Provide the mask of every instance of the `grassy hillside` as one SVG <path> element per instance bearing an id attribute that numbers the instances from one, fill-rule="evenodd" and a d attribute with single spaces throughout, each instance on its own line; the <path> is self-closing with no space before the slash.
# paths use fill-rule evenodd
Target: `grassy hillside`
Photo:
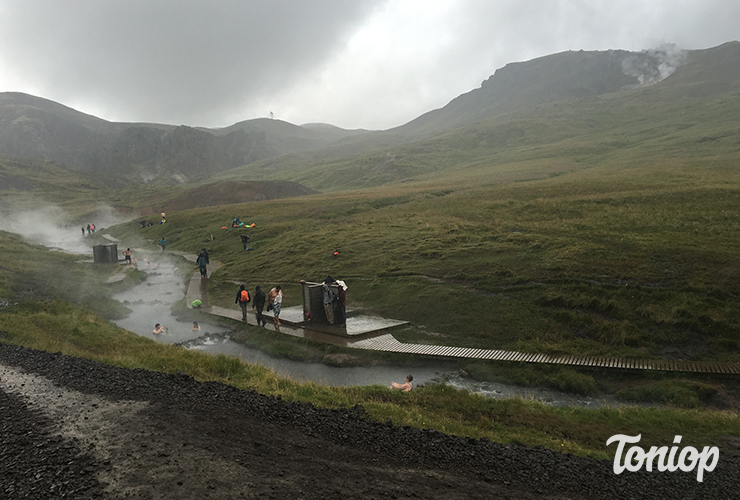
<path id="1" fill-rule="evenodd" d="M 740 153 L 740 143 L 737 139 L 740 126 L 740 71 L 736 70 L 740 56 L 740 44 L 732 43 L 714 49 L 691 53 L 686 64 L 661 83 L 583 97 L 569 97 L 564 93 L 558 100 L 534 99 L 535 104 L 472 119 L 466 109 L 452 103 L 445 109 L 447 128 L 431 137 L 406 144 L 403 128 L 347 140 L 343 145 L 302 155 L 292 155 L 255 163 L 220 173 L 217 179 L 279 179 L 295 181 L 323 192 L 366 188 L 394 183 L 430 180 L 441 183 L 450 178 L 490 174 L 494 180 L 500 171 L 518 171 L 519 179 L 537 178 L 542 172 L 568 172 L 596 165 L 619 167 L 623 165 L 646 165 L 654 161 L 674 160 L 684 164 L 692 159 L 724 163 L 735 161 Z M 478 95 L 467 105 L 482 109 L 495 104 L 495 96 Z M 558 55 L 545 58 L 539 65 L 556 61 Z M 452 123 L 475 123 L 450 129 Z M 537 64 L 523 63 L 523 70 Z M 574 53 L 567 57 L 584 57 Z"/>
<path id="2" fill-rule="evenodd" d="M 739 227 L 740 176 L 734 163 L 709 158 L 701 161 L 693 158 L 624 162 L 571 169 L 567 165 L 529 161 L 500 170 L 478 167 L 441 181 L 214 208 L 170 214 L 168 224 L 149 235 L 133 225 L 115 230 L 118 237 L 148 236 L 153 240 L 164 234 L 172 247 L 195 252 L 205 245 L 213 258 L 225 264 L 212 278 L 212 299 L 230 305 L 235 281 L 268 286 L 278 283 L 288 286 L 287 303 L 299 303 L 296 284 L 300 279 L 319 280 L 328 274 L 348 280 L 350 305 L 413 323 L 401 336 L 407 341 L 553 353 L 696 359 L 740 360 L 740 263 L 736 237 Z M 255 251 L 243 252 L 239 240 L 240 230 L 220 230 L 235 214 L 257 226 L 249 231 Z M 525 181 L 536 170 L 540 179 Z"/>
<path id="3" fill-rule="evenodd" d="M 125 179 L 92 172 L 84 172 L 73 168 L 44 161 L 0 156 L 0 214 L 4 217 L 21 212 L 38 213 L 38 217 L 53 211 L 52 223 L 64 225 L 113 218 L 118 220 L 137 217 L 140 213 L 181 210 L 190 208 L 306 195 L 316 192 L 291 181 L 232 181 L 223 183 L 183 184 L 176 186 L 141 185 Z"/>
<path id="4" fill-rule="evenodd" d="M 125 312 L 108 298 L 117 289 L 139 282 L 144 274 L 131 270 L 125 282 L 107 285 L 103 281 L 121 266 L 78 262 L 78 258 L 24 243 L 15 236 L 0 231 L 0 250 L 3 256 L 0 276 L 0 342 L 27 346 L 48 351 L 83 357 L 120 367 L 189 374 L 200 380 L 213 380 L 289 400 L 309 401 L 318 406 L 335 408 L 362 405 L 368 417 L 381 422 L 392 420 L 395 424 L 437 429 L 449 433 L 477 438 L 485 437 L 497 442 L 547 446 L 555 450 L 608 459 L 605 441 L 615 433 L 642 434 L 644 445 L 662 445 L 678 434 L 684 435 L 684 444 L 720 446 L 723 453 L 733 450 L 733 440 L 740 432 L 737 416 L 728 412 L 667 409 L 623 408 L 592 410 L 577 408 L 554 408 L 522 399 L 494 400 L 444 386 L 430 386 L 405 394 L 380 386 L 358 387 L 327 387 L 312 383 L 299 383 L 278 377 L 270 370 L 221 355 L 213 356 L 140 337 L 115 326 L 105 320 Z M 686 394 L 695 391 L 712 392 L 713 386 L 684 381 L 680 386 Z M 671 381 L 657 380 L 664 386 Z"/>

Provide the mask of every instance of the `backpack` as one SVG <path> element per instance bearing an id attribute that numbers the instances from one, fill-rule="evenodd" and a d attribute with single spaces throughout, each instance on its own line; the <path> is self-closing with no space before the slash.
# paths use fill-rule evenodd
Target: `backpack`
<path id="1" fill-rule="evenodd" d="M 247 290 L 242 290 L 240 294 L 240 301 L 243 302 L 248 302 L 250 301 L 249 294 Z"/>

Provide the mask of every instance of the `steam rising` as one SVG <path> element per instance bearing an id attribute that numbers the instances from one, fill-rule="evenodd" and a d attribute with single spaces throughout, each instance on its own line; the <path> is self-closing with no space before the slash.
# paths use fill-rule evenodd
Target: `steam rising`
<path id="1" fill-rule="evenodd" d="M 636 77 L 640 85 L 649 85 L 657 83 L 663 80 L 675 72 L 677 68 L 685 62 L 686 53 L 673 44 L 664 44 L 657 48 L 648 50 L 638 54 L 627 56 L 622 62 L 622 69 L 625 75 Z"/>
<path id="2" fill-rule="evenodd" d="M 110 207 L 101 207 L 96 210 L 90 221 L 83 224 L 72 224 L 63 210 L 55 206 L 46 206 L 38 210 L 0 214 L 0 230 L 17 234 L 31 243 L 45 246 L 69 253 L 91 255 L 92 241 L 87 239 L 87 231 L 82 235 L 82 226 L 86 227 L 89 222 L 96 225 L 96 231 L 109 226 L 121 223 L 127 220 L 119 215 Z"/>

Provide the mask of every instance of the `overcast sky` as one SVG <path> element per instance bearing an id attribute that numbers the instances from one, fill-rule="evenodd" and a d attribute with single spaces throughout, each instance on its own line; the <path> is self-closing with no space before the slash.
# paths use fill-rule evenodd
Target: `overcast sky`
<path id="1" fill-rule="evenodd" d="M 474 89 L 503 65 L 567 50 L 648 49 L 670 42 L 686 49 L 709 48 L 740 37 L 740 0 L 303 0 L 0 0 L 0 91 L 19 91 L 43 97 L 111 121 L 136 121 L 221 127 L 243 120 L 270 116 L 297 124 L 322 121 L 346 128 L 386 129 L 406 123 L 425 112 L 446 105 L 452 98 Z"/>

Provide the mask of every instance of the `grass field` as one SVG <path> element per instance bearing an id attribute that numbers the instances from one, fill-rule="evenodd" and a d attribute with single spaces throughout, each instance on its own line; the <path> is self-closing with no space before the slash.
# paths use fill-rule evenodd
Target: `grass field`
<path id="1" fill-rule="evenodd" d="M 394 334 L 404 342 L 503 349 L 554 354 L 731 361 L 740 361 L 740 297 L 737 292 L 740 270 L 735 234 L 738 230 L 738 174 L 727 158 L 720 161 L 587 166 L 570 172 L 541 172 L 532 180 L 517 179 L 531 164 L 505 166 L 500 169 L 477 168 L 444 180 L 182 212 L 170 215 L 166 226 L 141 230 L 134 224 L 113 230 L 119 238 L 157 238 L 165 233 L 170 246 L 195 253 L 202 247 L 224 265 L 210 280 L 209 299 L 214 303 L 231 307 L 236 283 L 266 287 L 282 284 L 288 305 L 300 304 L 299 279 L 320 281 L 328 274 L 347 281 L 349 306 L 412 323 Z M 724 381 L 675 378 L 649 382 L 635 390 L 610 382 L 608 375 L 577 372 L 568 368 L 498 367 L 469 362 L 462 368 L 482 378 L 495 377 L 532 385 L 543 385 L 580 393 L 617 392 L 627 400 L 659 401 L 693 408 L 711 403 L 703 384 L 709 383 L 716 394 L 728 391 Z M 252 229 L 220 229 L 236 216 L 257 226 Z M 250 234 L 253 251 L 243 252 L 239 234 Z"/>
<path id="2" fill-rule="evenodd" d="M 213 380 L 291 400 L 310 401 L 317 405 L 331 408 L 363 406 L 369 418 L 382 422 L 390 420 L 396 424 L 435 429 L 457 435 L 488 439 L 499 442 L 546 446 L 555 450 L 600 458 L 610 457 L 604 442 L 616 433 L 641 434 L 643 446 L 662 445 L 671 441 L 675 435 L 683 435 L 683 444 L 697 446 L 716 445 L 726 451 L 733 436 L 740 436 L 740 421 L 734 413 L 670 409 L 624 408 L 592 410 L 569 408 L 553 408 L 521 399 L 493 400 L 445 386 L 432 386 L 403 393 L 379 386 L 357 387 L 328 387 L 310 383 L 298 383 L 278 377 L 270 370 L 221 355 L 215 356 L 155 342 L 118 328 L 96 314 L 65 302 L 54 301 L 16 306 L 0 314 L 0 342 L 31 346 L 39 349 L 87 358 L 116 366 L 168 372 L 185 372 L 202 381 Z"/>
<path id="3" fill-rule="evenodd" d="M 413 185 L 230 206 L 171 214 L 166 225 L 142 230 L 133 224 L 112 231 L 119 238 L 166 236 L 171 247 L 196 253 L 202 247 L 224 265 L 211 280 L 210 300 L 229 306 L 237 282 L 268 287 L 281 283 L 286 289 L 286 305 L 299 304 L 298 280 L 321 280 L 328 274 L 348 281 L 350 305 L 411 322 L 416 327 L 403 332 L 405 341 L 541 352 L 630 357 L 673 357 L 698 360 L 740 361 L 739 255 L 735 243 L 740 221 L 735 207 L 740 199 L 737 176 L 729 166 L 704 165 L 699 169 L 624 168 L 617 171 L 599 167 L 528 182 L 453 187 Z M 220 229 L 236 216 L 257 226 L 251 230 Z M 238 235 L 250 233 L 253 251 L 243 252 Z"/>
<path id="4" fill-rule="evenodd" d="M 154 247 L 163 235 L 170 249 L 197 253 L 204 246 L 222 266 L 209 281 L 209 301 L 231 308 L 237 284 L 284 287 L 286 307 L 299 304 L 299 280 L 320 281 L 328 274 L 348 282 L 348 307 L 411 322 L 394 333 L 404 342 L 504 349 L 553 354 L 728 361 L 740 361 L 740 168 L 740 101 L 736 83 L 695 83 L 674 79 L 672 83 L 571 102 L 558 102 L 407 143 L 390 133 L 355 139 L 321 151 L 266 160 L 219 174 L 210 180 L 292 180 L 325 192 L 303 197 L 167 213 L 167 224 L 141 229 L 136 221 L 109 229 L 125 246 Z M 603 458 L 605 440 L 614 433 L 642 433 L 644 442 L 665 444 L 677 433 L 702 446 L 738 435 L 736 380 L 649 373 L 626 377 L 554 367 L 470 362 L 460 366 L 476 378 L 500 378 L 528 385 L 545 385 L 583 394 L 608 392 L 628 401 L 653 401 L 686 408 L 724 407 L 728 411 L 624 409 L 602 410 L 554 409 L 521 400 L 491 401 L 443 387 L 430 387 L 404 396 L 380 387 L 334 389 L 282 380 L 270 372 L 219 356 L 214 359 L 139 339 L 103 321 L 126 312 L 110 300 L 110 287 L 100 286 L 111 268 L 80 265 L 73 258 L 48 252 L 0 232 L 0 298 L 17 304 L 0 313 L 4 341 L 83 356 L 122 366 L 188 372 L 203 380 L 217 380 L 328 406 L 363 404 L 373 418 L 506 442 L 537 444 Z M 17 165 L 4 161 L 0 174 L 20 180 L 3 200 L 60 200 L 78 216 L 90 212 L 99 201 L 149 212 L 157 220 L 161 202 L 185 194 L 190 186 L 119 188 L 97 183 L 82 190 L 78 177 L 40 165 L 32 174 L 17 174 Z M 257 344 L 292 357 L 309 357 L 322 349 L 248 331 L 244 334 Z M 247 229 L 223 229 L 235 217 L 257 226 Z M 239 235 L 250 234 L 252 251 L 243 252 Z M 135 273 L 118 286 L 126 287 L 142 278 Z"/>

